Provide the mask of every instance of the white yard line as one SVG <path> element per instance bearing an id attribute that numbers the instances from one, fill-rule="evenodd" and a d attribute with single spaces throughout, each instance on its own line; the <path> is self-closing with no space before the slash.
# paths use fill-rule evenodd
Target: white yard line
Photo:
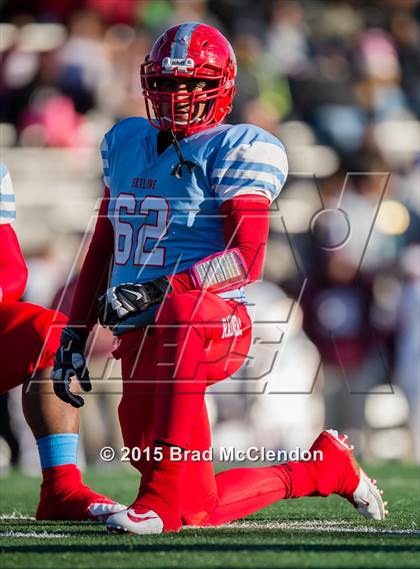
<path id="1" fill-rule="evenodd" d="M 1 521 L 6 520 L 4 521 L 11 520 L 34 521 L 35 521 L 35 517 L 26 516 L 18 512 L 15 511 L 10 514 L 0 514 L 0 519 Z"/>
<path id="2" fill-rule="evenodd" d="M 0 532 L 0 539 L 3 538 L 21 538 L 19 539 L 25 538 L 48 539 L 60 539 L 70 537 L 70 534 L 58 533 L 50 533 L 46 531 L 40 532 L 31 532 L 11 531 L 6 532 Z"/>
<path id="3" fill-rule="evenodd" d="M 332 521 L 309 520 L 301 522 L 254 522 L 250 521 L 238 522 L 234 522 L 225 526 L 228 528 L 232 527 L 236 528 L 251 529 L 255 530 L 260 529 L 298 530 L 303 531 L 319 531 L 329 533 L 368 533 L 394 535 L 420 535 L 420 530 L 417 529 L 385 528 L 370 526 L 349 526 L 342 522 Z"/>
<path id="4" fill-rule="evenodd" d="M 349 526 L 344 522 L 334 521 L 307 520 L 309 521 L 283 522 L 274 521 L 266 522 L 251 521 L 233 522 L 219 527 L 229 529 L 243 529 L 256 531 L 263 529 L 310 531 L 318 531 L 328 533 L 343 533 L 366 534 L 399 535 L 420 535 L 420 529 L 385 528 L 370 526 Z M 213 527 L 202 528 L 191 526 L 183 529 L 216 529 Z"/>

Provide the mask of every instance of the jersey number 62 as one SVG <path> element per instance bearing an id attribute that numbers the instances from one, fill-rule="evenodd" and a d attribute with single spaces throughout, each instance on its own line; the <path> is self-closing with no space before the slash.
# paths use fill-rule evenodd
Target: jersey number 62
<path id="1" fill-rule="evenodd" d="M 121 193 L 116 200 L 114 216 L 115 244 L 115 263 L 119 265 L 125 265 L 131 257 L 133 250 L 133 264 L 139 266 L 164 266 L 166 253 L 165 247 L 157 245 L 166 236 L 169 217 L 169 204 L 165 198 L 153 196 L 146 196 L 139 200 L 133 193 Z"/>

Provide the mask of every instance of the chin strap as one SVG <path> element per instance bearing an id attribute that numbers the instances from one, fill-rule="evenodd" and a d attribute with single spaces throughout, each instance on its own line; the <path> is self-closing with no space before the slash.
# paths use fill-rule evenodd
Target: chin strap
<path id="1" fill-rule="evenodd" d="M 179 161 L 179 163 L 172 168 L 171 175 L 176 177 L 179 180 L 182 176 L 182 170 L 183 166 L 187 166 L 188 169 L 191 174 L 193 173 L 195 169 L 197 164 L 194 162 L 189 160 L 185 160 L 182 153 L 179 143 L 173 130 L 170 129 L 172 140 L 172 144 L 173 142 Z"/>

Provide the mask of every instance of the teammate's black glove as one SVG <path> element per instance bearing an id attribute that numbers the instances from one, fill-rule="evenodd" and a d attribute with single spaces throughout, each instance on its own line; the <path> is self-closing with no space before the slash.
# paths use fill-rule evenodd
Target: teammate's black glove
<path id="1" fill-rule="evenodd" d="M 70 387 L 73 376 L 76 376 L 82 388 L 85 392 L 89 392 L 92 388 L 86 363 L 86 359 L 84 353 L 87 337 L 87 333 L 83 330 L 71 327 L 67 327 L 63 329 L 61 336 L 61 344 L 56 353 L 52 377 L 55 394 L 63 401 L 70 404 L 74 407 L 78 408 L 84 405 L 84 401 L 82 397 L 71 392 Z"/>
<path id="2" fill-rule="evenodd" d="M 135 314 L 143 312 L 149 309 L 150 307 L 163 301 L 166 294 L 172 290 L 169 280 L 165 277 L 161 277 L 142 284 L 129 283 L 120 285 L 108 289 L 106 293 L 99 298 L 99 317 L 100 323 L 104 326 L 113 326 L 117 324 L 121 321 Z"/>

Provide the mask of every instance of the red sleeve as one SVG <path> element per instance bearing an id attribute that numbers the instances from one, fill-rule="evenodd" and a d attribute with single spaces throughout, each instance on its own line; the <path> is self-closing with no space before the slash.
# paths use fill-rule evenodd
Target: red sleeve
<path id="1" fill-rule="evenodd" d="M 69 318 L 69 323 L 75 325 L 85 325 L 88 332 L 92 329 L 96 322 L 98 317 L 97 306 L 97 298 L 104 293 L 107 286 L 111 259 L 113 254 L 114 242 L 113 228 L 111 222 L 107 216 L 109 199 L 109 189 L 105 188 L 94 232 L 85 260 L 78 278 Z"/>
<path id="2" fill-rule="evenodd" d="M 239 248 L 247 266 L 248 276 L 248 282 L 252 282 L 260 278 L 263 266 L 269 230 L 269 215 L 270 201 L 263 196 L 242 195 L 222 203 L 221 212 L 224 219 L 224 235 L 227 248 Z M 176 295 L 195 288 L 188 271 L 184 271 L 168 277 Z"/>
<path id="3" fill-rule="evenodd" d="M 23 294 L 27 283 L 28 271 L 15 231 L 10 224 L 1 224 L 0 230 L 0 302 L 15 301 L 19 300 Z"/>
<path id="4" fill-rule="evenodd" d="M 238 247 L 245 261 L 248 272 L 248 282 L 252 282 L 260 279 L 262 274 L 269 231 L 269 217 L 270 201 L 265 196 L 249 195 L 243 195 L 224 202 L 221 208 L 222 214 L 226 215 L 224 226 L 225 240 L 228 248 Z"/>

